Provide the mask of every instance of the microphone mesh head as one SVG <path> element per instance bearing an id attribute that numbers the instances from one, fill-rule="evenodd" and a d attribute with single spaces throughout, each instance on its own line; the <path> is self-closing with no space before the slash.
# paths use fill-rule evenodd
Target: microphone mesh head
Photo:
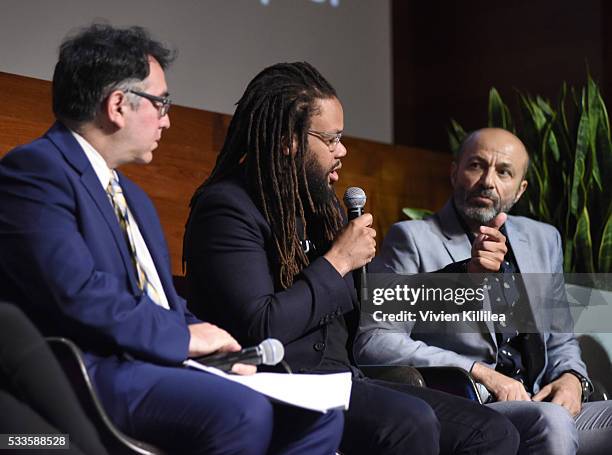
<path id="1" fill-rule="evenodd" d="M 366 195 L 363 189 L 356 187 L 349 187 L 345 192 L 343 199 L 346 207 L 349 209 L 359 208 L 363 208 L 366 203 Z"/>
<path id="2" fill-rule="evenodd" d="M 267 365 L 275 365 L 282 361 L 284 357 L 284 347 L 282 343 L 277 339 L 269 338 L 260 343 L 259 347 L 261 348 L 262 358 L 262 364 Z"/>

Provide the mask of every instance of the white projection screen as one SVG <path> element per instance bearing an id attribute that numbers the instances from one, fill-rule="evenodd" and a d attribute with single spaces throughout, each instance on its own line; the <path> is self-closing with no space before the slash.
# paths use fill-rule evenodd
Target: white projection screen
<path id="1" fill-rule="evenodd" d="M 232 113 L 234 106 L 249 80 L 264 67 L 277 62 L 304 60 L 315 65 L 337 89 L 345 109 L 345 133 L 353 136 L 385 142 L 392 142 L 391 31 L 390 0 L 99 0 L 1 0 L 0 5 L 0 71 L 50 80 L 59 44 L 67 34 L 95 21 L 102 21 L 118 26 L 141 25 L 149 29 L 155 37 L 178 49 L 179 57 L 167 75 L 174 103 L 223 113 Z"/>

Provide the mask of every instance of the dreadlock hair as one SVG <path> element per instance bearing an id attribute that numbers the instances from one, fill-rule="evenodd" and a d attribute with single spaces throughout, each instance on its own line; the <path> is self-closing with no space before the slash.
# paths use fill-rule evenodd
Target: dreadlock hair
<path id="1" fill-rule="evenodd" d="M 341 228 L 343 220 L 337 199 L 334 194 L 327 203 L 315 204 L 308 188 L 305 166 L 305 158 L 308 151 L 308 133 L 312 116 L 318 114 L 318 101 L 337 97 L 335 90 L 314 67 L 305 62 L 275 64 L 261 71 L 248 85 L 238 104 L 223 145 L 211 174 L 196 191 L 190 203 L 191 209 L 206 186 L 224 179 L 244 166 L 249 191 L 270 226 L 279 262 L 276 278 L 283 289 L 293 285 L 294 278 L 309 262 L 299 240 L 307 235 L 319 247 L 327 247 Z M 297 232 L 300 223 L 302 232 Z"/>

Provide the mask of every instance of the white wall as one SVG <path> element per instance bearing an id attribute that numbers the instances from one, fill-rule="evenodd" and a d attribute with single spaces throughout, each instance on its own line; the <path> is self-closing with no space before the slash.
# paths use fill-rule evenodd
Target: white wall
<path id="1" fill-rule="evenodd" d="M 251 78 L 264 67 L 277 62 L 305 60 L 316 66 L 338 91 L 345 108 L 345 132 L 353 136 L 388 142 L 392 141 L 390 0 L 100 0 L 0 0 L 0 71 L 51 80 L 59 44 L 68 33 L 95 20 L 104 20 L 118 26 L 141 25 L 149 29 L 155 37 L 177 48 L 180 56 L 167 75 L 174 103 L 224 113 L 232 113 L 236 102 Z"/>

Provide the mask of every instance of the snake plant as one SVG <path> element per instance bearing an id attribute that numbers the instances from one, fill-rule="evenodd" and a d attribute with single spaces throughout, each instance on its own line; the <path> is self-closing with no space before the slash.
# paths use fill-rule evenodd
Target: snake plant
<path id="1" fill-rule="evenodd" d="M 521 139 L 529 151 L 531 163 L 527 176 L 529 187 L 514 212 L 554 225 L 560 231 L 564 247 L 564 271 L 570 273 L 611 273 L 612 268 L 612 144 L 608 114 L 598 86 L 589 75 L 586 86 L 576 89 L 563 84 L 557 102 L 553 103 L 541 97 L 518 92 L 519 115 L 513 119 L 509 109 L 494 87 L 489 91 L 488 126 L 508 129 Z M 448 137 L 451 148 L 455 153 L 466 134 L 465 130 L 452 119 Z"/>

